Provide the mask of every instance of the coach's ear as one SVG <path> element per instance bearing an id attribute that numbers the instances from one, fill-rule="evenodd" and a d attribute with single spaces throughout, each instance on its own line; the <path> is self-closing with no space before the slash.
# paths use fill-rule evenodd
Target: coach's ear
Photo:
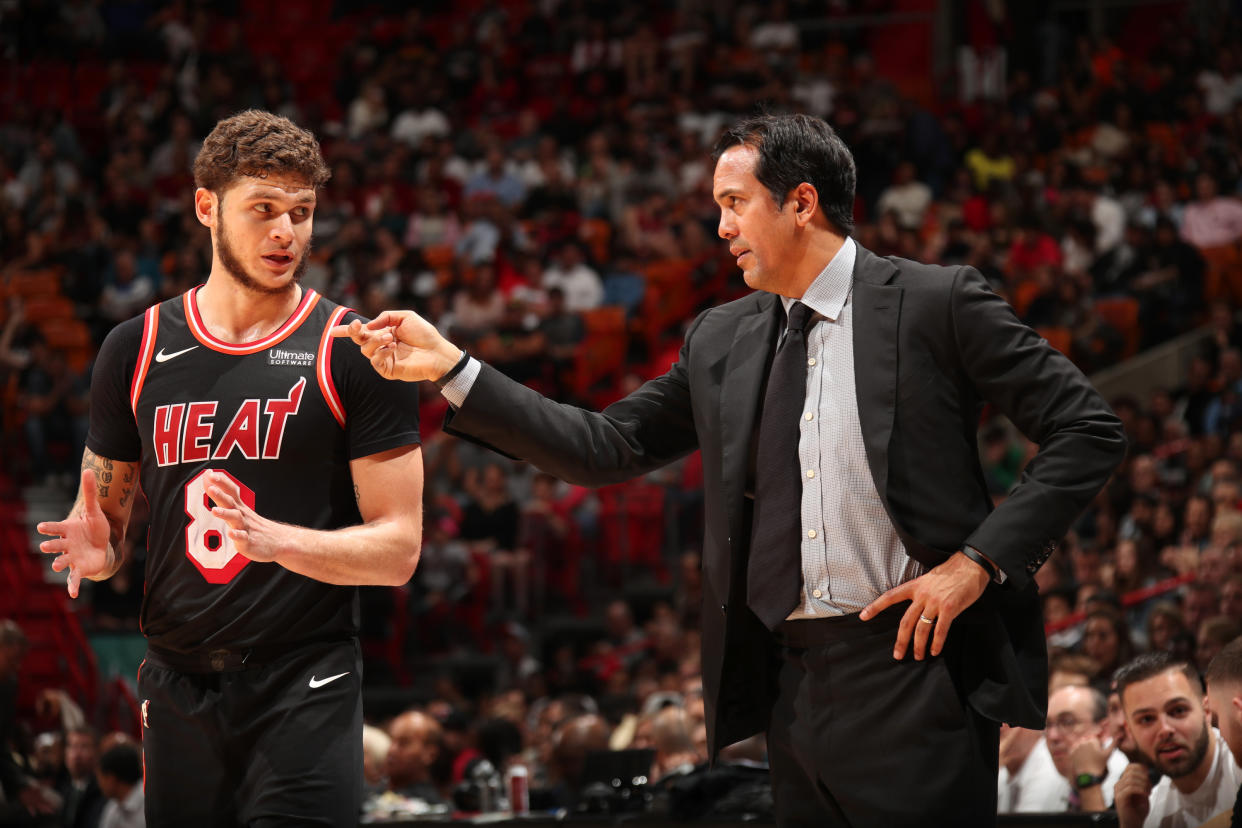
<path id="1" fill-rule="evenodd" d="M 214 192 L 205 188 L 196 188 L 194 199 L 196 215 L 201 224 L 210 228 L 214 228 L 216 220 L 216 213 L 218 209 L 218 201 Z"/>

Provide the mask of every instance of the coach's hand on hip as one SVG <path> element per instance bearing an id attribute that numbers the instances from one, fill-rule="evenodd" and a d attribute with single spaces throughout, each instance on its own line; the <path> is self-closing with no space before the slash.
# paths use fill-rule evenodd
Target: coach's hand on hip
<path id="1" fill-rule="evenodd" d="M 430 323 L 411 311 L 386 311 L 364 325 L 357 319 L 348 325 L 334 327 L 331 332 L 334 337 L 348 337 L 356 343 L 378 373 L 387 379 L 398 379 L 411 382 L 438 379 L 452 369 L 463 356 L 463 352 L 443 337 Z"/>
<path id="2" fill-rule="evenodd" d="M 863 621 L 869 620 L 890 606 L 908 600 L 910 604 L 901 621 L 893 655 L 898 661 L 904 657 L 913 637 L 914 658 L 921 661 L 927 652 L 927 639 L 931 638 L 930 655 L 940 655 L 953 620 L 981 596 L 990 580 L 988 573 L 978 564 L 959 551 L 923 575 L 886 592 L 864 608 L 860 615 Z"/>

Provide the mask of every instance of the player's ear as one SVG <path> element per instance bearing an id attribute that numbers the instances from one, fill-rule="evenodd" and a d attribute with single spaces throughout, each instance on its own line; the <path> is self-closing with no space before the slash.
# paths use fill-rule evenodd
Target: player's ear
<path id="1" fill-rule="evenodd" d="M 204 226 L 211 227 L 215 226 L 217 211 L 219 207 L 219 202 L 215 193 L 205 188 L 196 188 L 194 196 L 195 210 L 197 218 Z"/>

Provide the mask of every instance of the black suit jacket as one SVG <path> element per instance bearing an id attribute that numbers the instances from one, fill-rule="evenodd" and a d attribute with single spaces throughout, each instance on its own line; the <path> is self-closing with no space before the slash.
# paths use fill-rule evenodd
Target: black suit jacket
<path id="1" fill-rule="evenodd" d="M 1046 710 L 1047 664 L 1041 612 L 1032 576 L 1124 456 L 1125 444 L 1121 423 L 1079 370 L 1016 317 L 973 268 L 929 266 L 894 258 L 880 258 L 858 247 L 852 292 L 856 394 L 865 447 L 876 488 L 910 556 L 931 567 L 968 543 L 996 562 L 1008 577 L 1004 586 L 993 585 L 952 627 L 960 643 L 950 667 L 960 690 L 978 712 L 998 721 L 1042 729 Z M 700 314 L 688 331 L 678 361 L 669 371 L 598 414 L 555 403 L 484 366 L 463 406 L 446 421 L 447 430 L 517 456 L 569 482 L 599 486 L 627 479 L 701 449 L 704 475 L 705 516 L 702 662 L 710 753 L 766 728 L 770 709 L 770 635 L 745 605 L 745 576 L 750 530 L 746 485 L 762 388 L 783 313 L 775 294 L 758 292 Z M 1011 495 L 993 511 L 977 455 L 976 429 L 986 400 L 1002 412 L 1040 448 Z"/>

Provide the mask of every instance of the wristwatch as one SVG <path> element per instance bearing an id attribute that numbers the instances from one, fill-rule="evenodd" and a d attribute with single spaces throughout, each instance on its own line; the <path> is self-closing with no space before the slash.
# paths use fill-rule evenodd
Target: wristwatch
<path id="1" fill-rule="evenodd" d="M 1080 790 L 1101 784 L 1107 777 L 1107 773 L 1098 774 L 1098 775 L 1087 773 L 1080 773 L 1075 777 L 1074 781 L 1076 789 Z"/>

